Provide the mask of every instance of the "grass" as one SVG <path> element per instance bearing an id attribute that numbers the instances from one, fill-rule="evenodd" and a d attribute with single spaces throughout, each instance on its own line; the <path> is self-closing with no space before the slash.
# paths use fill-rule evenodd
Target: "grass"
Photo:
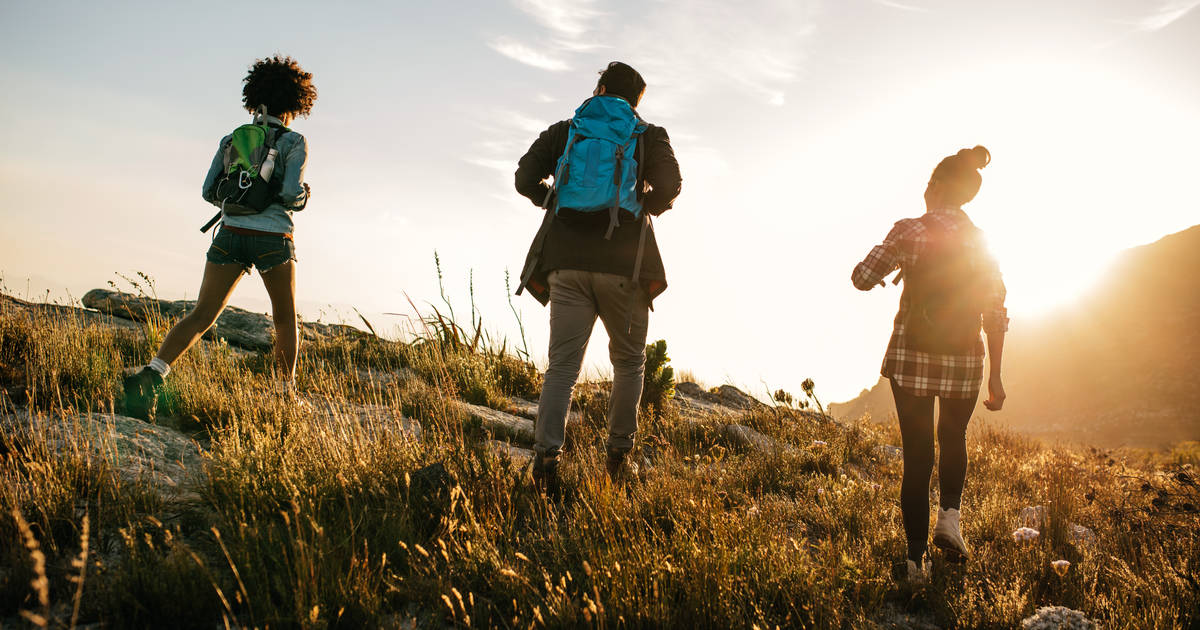
<path id="1" fill-rule="evenodd" d="M 972 431 L 964 516 L 973 558 L 967 565 L 938 564 L 935 580 L 927 587 L 898 586 L 891 575 L 903 547 L 897 498 L 901 467 L 878 448 L 900 442 L 893 429 L 867 423 L 840 425 L 815 414 L 781 406 L 754 411 L 741 422 L 793 448 L 769 454 L 745 450 L 727 439 L 719 422 L 685 417 L 671 404 L 645 413 L 636 454 L 645 480 L 615 487 L 601 474 L 606 389 L 600 384 L 576 392 L 585 421 L 569 427 L 562 503 L 548 503 L 533 491 L 526 471 L 482 446 L 486 433 L 449 402 L 456 399 L 497 406 L 510 396 L 537 397 L 541 377 L 528 363 L 479 341 L 447 321 L 413 344 L 352 336 L 309 343 L 302 350 L 297 387 L 313 405 L 300 408 L 269 392 L 270 359 L 205 341 L 174 366 L 158 421 L 189 432 L 204 448 L 201 473 L 169 492 L 125 471 L 81 413 L 113 411 L 121 368 L 147 360 L 168 322 L 153 321 L 141 330 L 90 326 L 79 320 L 3 310 L 0 314 L 0 406 L 27 408 L 53 431 L 5 429 L 0 446 L 0 623 L 61 626 L 102 621 L 113 627 L 210 627 L 223 623 L 259 627 L 388 627 L 411 621 L 418 627 L 870 627 L 906 613 L 942 626 L 1011 628 L 1044 604 L 1082 610 L 1108 628 L 1187 627 L 1200 613 L 1196 444 L 1163 454 L 1045 445 L 985 426 Z M 1044 505 L 1047 521 L 1036 541 L 1017 545 L 1010 536 L 1022 507 Z M 422 423 L 419 439 L 400 430 L 394 419 L 401 413 Z M 1094 543 L 1075 539 L 1074 523 L 1095 530 Z M 1050 561 L 1070 560 L 1066 576 L 1055 574 Z"/>

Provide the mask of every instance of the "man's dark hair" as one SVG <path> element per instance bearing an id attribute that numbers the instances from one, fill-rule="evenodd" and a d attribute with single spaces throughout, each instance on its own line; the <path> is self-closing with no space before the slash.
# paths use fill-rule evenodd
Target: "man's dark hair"
<path id="1" fill-rule="evenodd" d="M 647 84 L 640 74 L 632 67 L 622 62 L 614 61 L 601 71 L 597 86 L 604 86 L 607 94 L 621 97 L 636 107 Z"/>
<path id="2" fill-rule="evenodd" d="M 261 104 L 266 106 L 268 114 L 277 117 L 284 114 L 308 116 L 317 97 L 317 91 L 312 82 L 312 74 L 303 70 L 296 60 L 277 54 L 271 57 L 257 60 L 252 66 L 244 79 L 243 102 L 246 109 L 252 113 L 256 111 Z"/>

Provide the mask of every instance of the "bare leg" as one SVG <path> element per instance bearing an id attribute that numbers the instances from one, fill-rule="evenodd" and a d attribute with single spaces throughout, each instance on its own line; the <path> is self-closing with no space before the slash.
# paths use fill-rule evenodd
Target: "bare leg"
<path id="1" fill-rule="evenodd" d="M 261 276 L 272 304 L 272 313 L 275 330 L 275 353 L 278 375 L 282 379 L 289 382 L 293 380 L 298 353 L 298 336 L 295 300 L 295 262 L 289 261 L 272 268 Z"/>
<path id="2" fill-rule="evenodd" d="M 237 264 L 220 264 L 206 262 L 203 278 L 195 307 L 168 332 L 156 356 L 168 364 L 172 363 L 192 346 L 213 324 L 227 303 L 243 272 L 243 268 Z"/>

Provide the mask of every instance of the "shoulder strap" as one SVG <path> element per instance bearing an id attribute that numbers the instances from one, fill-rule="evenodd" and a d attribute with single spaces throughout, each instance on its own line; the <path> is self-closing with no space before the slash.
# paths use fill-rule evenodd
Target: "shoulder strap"
<path id="1" fill-rule="evenodd" d="M 270 124 L 267 127 L 273 132 L 268 139 L 268 146 L 271 148 L 275 148 L 280 138 L 285 134 L 291 130 L 287 126 Z"/>
<path id="2" fill-rule="evenodd" d="M 574 143 L 580 137 L 573 125 L 568 127 L 568 140 L 564 150 L 560 158 L 560 163 L 554 174 L 554 181 L 547 192 L 546 198 L 543 202 L 542 207 L 552 210 L 557 211 L 557 200 L 555 199 L 554 208 L 551 208 L 550 203 L 555 191 L 562 185 L 566 183 L 570 177 L 569 156 Z"/>

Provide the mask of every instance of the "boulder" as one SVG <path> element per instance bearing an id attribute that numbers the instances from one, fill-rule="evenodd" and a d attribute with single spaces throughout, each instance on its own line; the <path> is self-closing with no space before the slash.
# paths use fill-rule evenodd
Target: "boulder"
<path id="1" fill-rule="evenodd" d="M 888 444 L 884 444 L 877 446 L 874 450 L 875 454 L 884 460 L 894 462 L 903 460 L 903 449 L 897 446 Z"/>
<path id="2" fill-rule="evenodd" d="M 697 384 L 690 382 L 676 383 L 674 401 L 685 411 L 699 412 L 705 414 L 736 415 L 749 411 L 768 406 L 731 385 L 722 385 L 711 391 L 706 391 Z"/>
<path id="3" fill-rule="evenodd" d="M 511 398 L 508 402 L 506 411 L 510 413 L 536 422 L 539 403 L 519 398 Z M 568 424 L 582 423 L 583 418 L 581 412 L 573 409 L 569 411 L 567 420 Z"/>
<path id="4" fill-rule="evenodd" d="M 533 460 L 535 453 L 533 450 L 515 446 L 509 443 L 494 439 L 486 441 L 485 445 L 487 449 L 499 458 L 508 459 L 518 466 L 524 466 L 528 464 Z"/>
<path id="5" fill-rule="evenodd" d="M 160 316 L 170 320 L 181 318 L 195 306 L 195 302 L 186 300 L 172 301 L 162 300 L 102 289 L 93 289 L 83 296 L 82 303 L 87 307 L 115 317 L 141 322 L 146 322 L 150 317 Z M 205 335 L 205 339 L 226 341 L 229 345 L 253 351 L 269 351 L 273 345 L 273 325 L 270 316 L 227 305 L 215 324 Z M 308 341 L 344 335 L 359 337 L 370 334 L 347 325 L 300 322 L 301 337 Z"/>
<path id="6" fill-rule="evenodd" d="M 202 472 L 201 448 L 194 440 L 175 430 L 124 416 L 99 413 L 81 413 L 61 415 L 32 415 L 22 409 L 0 418 L 0 427 L 16 449 L 38 449 L 44 444 L 50 451 L 50 456 L 103 458 L 109 461 L 122 481 L 133 483 L 145 483 L 166 497 L 192 497 L 188 487 Z"/>
<path id="7" fill-rule="evenodd" d="M 726 438 L 731 442 L 739 446 L 762 453 L 789 452 L 795 449 L 787 444 L 782 444 L 774 439 L 746 426 L 738 424 L 729 424 L 724 427 L 723 432 Z"/>
<path id="8" fill-rule="evenodd" d="M 465 412 L 470 418 L 480 421 L 485 428 L 494 433 L 510 436 L 525 443 L 532 443 L 534 439 L 534 423 L 530 420 L 515 415 L 478 405 L 467 403 L 459 403 Z"/>
<path id="9" fill-rule="evenodd" d="M 720 404 L 733 409 L 746 410 L 752 410 L 766 407 L 767 405 L 731 385 L 722 385 L 717 388 L 716 394 Z"/>
<path id="10" fill-rule="evenodd" d="M 338 422 L 348 418 L 357 421 L 367 434 L 374 437 L 386 434 L 397 435 L 406 439 L 419 439 L 422 435 L 423 430 L 419 421 L 404 416 L 399 410 L 389 406 L 374 404 L 348 404 L 329 399 L 307 399 L 312 411 L 311 417 L 313 422 L 319 425 L 324 424 L 335 430 Z"/>

